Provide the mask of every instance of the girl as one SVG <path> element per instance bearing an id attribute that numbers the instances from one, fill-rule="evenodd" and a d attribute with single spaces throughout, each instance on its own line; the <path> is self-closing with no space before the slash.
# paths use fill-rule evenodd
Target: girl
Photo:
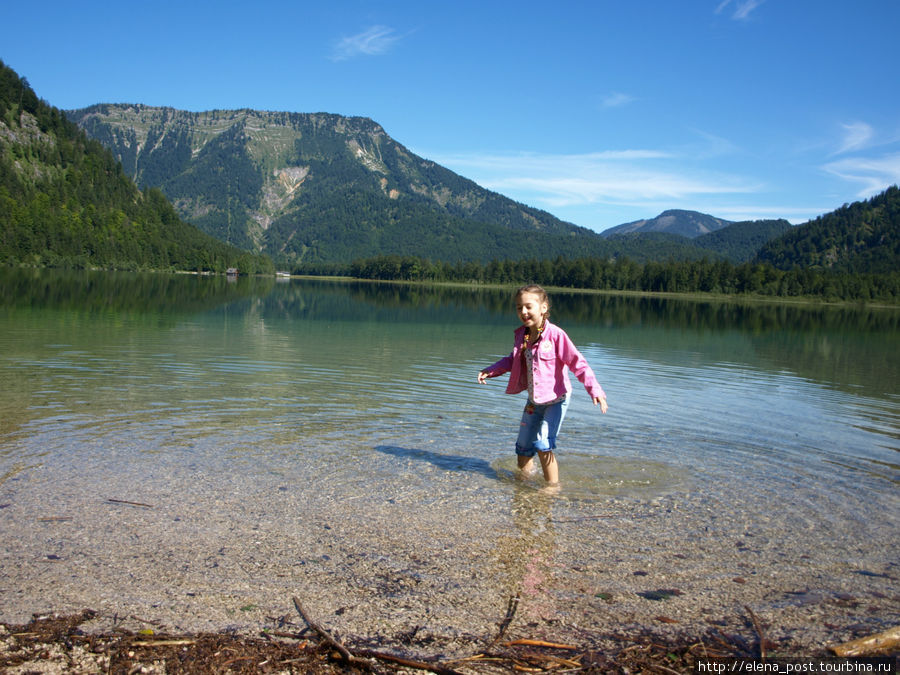
<path id="1" fill-rule="evenodd" d="M 595 405 L 599 404 L 602 413 L 606 413 L 608 408 L 605 394 L 587 362 L 564 331 L 548 321 L 550 305 L 548 295 L 539 285 L 528 285 L 518 289 L 515 296 L 517 313 L 522 324 L 515 332 L 513 349 L 511 353 L 478 373 L 478 383 L 485 384 L 486 380 L 510 372 L 506 393 L 515 394 L 527 390 L 528 395 L 515 448 L 519 468 L 526 473 L 533 471 L 533 456 L 538 455 L 546 482 L 551 486 L 558 485 L 558 467 L 553 451 L 556 446 L 556 439 L 567 408 L 572 389 L 568 374 L 570 369 L 585 387 Z"/>

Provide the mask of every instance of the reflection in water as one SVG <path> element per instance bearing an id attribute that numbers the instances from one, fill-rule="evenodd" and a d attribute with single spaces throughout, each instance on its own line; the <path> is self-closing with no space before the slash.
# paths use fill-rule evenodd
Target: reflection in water
<path id="1" fill-rule="evenodd" d="M 335 439 L 415 455 L 403 448 L 435 447 L 434 466 L 456 456 L 464 470 L 503 476 L 507 469 L 495 460 L 514 461 L 507 423 L 518 401 L 474 384 L 474 372 L 490 357 L 504 354 L 516 323 L 510 291 L 363 282 L 241 279 L 230 285 L 221 277 L 7 270 L 0 271 L 0 440 L 21 442 L 21 448 L 0 447 L 0 453 L 35 455 L 30 439 L 53 428 L 68 429 L 68 442 L 87 446 L 102 434 L 125 435 L 139 442 L 135 453 L 189 447 L 199 438 L 222 435 L 235 439 L 236 453 L 292 453 L 307 447 L 331 447 Z M 896 355 L 899 311 L 855 308 L 701 302 L 554 292 L 552 313 L 582 347 L 610 394 L 611 412 L 601 421 L 584 398 L 574 397 L 560 461 L 566 496 L 573 499 L 665 492 L 682 487 L 685 473 L 765 458 L 766 465 L 808 469 L 821 460 L 896 481 L 900 414 L 896 391 L 900 365 Z"/>
<path id="2" fill-rule="evenodd" d="M 511 598 L 519 598 L 518 615 L 529 621 L 552 620 L 557 612 L 554 594 L 554 571 L 555 535 L 551 518 L 554 496 L 546 491 L 530 489 L 525 486 L 517 486 L 512 490 L 510 509 L 512 524 L 511 532 L 499 534 L 494 552 L 495 563 L 501 574 L 506 595 Z"/>
<path id="3" fill-rule="evenodd" d="M 569 451 L 561 451 L 557 454 L 560 470 L 560 488 L 556 496 L 563 500 L 603 500 L 613 497 L 628 495 L 654 498 L 689 486 L 690 480 L 686 470 L 660 461 L 645 458 L 592 455 Z M 518 489 L 531 489 L 546 492 L 546 484 L 539 469 L 529 476 L 524 476 L 518 468 L 514 456 L 512 452 L 491 464 L 497 476 L 516 485 Z"/>

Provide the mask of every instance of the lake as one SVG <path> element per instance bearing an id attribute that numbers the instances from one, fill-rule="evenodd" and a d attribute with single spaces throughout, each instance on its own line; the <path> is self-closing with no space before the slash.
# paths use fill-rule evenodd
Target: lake
<path id="1" fill-rule="evenodd" d="M 545 499 L 540 480 L 516 477 L 513 445 L 523 398 L 504 395 L 505 377 L 478 386 L 476 372 L 510 351 L 516 319 L 510 291 L 355 282 L 13 270 L 0 270 L 0 578 L 6 620 L 50 609 L 152 607 L 175 626 L 195 626 L 201 613 L 211 626 L 265 624 L 264 604 L 286 599 L 299 587 L 323 613 L 342 607 L 333 620 L 349 631 L 389 632 L 405 625 L 433 625 L 436 636 L 462 630 L 452 618 L 459 612 L 487 630 L 511 594 L 524 594 L 522 614 L 540 625 L 595 626 L 618 600 L 617 620 L 650 621 L 662 608 L 640 593 L 673 586 L 729 616 L 748 603 L 784 627 L 784 640 L 823 640 L 898 622 L 898 483 L 900 479 L 900 310 L 702 301 L 569 293 L 551 293 L 552 319 L 566 330 L 589 361 L 608 396 L 610 412 L 601 416 L 577 381 L 558 445 L 562 491 Z M 691 627 L 708 620 L 673 596 L 664 610 Z M 539 584 L 520 559 L 541 550 Z M 320 589 L 337 585 L 350 595 L 337 603 Z M 437 601 L 452 587 L 457 601 Z M 856 607 L 833 609 L 850 596 Z"/>

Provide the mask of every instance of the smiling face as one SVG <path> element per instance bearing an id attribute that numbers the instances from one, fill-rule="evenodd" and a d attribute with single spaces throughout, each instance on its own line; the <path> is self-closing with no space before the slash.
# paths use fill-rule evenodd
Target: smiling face
<path id="1" fill-rule="evenodd" d="M 535 332 L 542 326 L 545 316 L 549 309 L 549 303 L 537 293 L 531 292 L 522 292 L 517 297 L 516 301 L 517 313 L 524 326 L 530 331 Z"/>

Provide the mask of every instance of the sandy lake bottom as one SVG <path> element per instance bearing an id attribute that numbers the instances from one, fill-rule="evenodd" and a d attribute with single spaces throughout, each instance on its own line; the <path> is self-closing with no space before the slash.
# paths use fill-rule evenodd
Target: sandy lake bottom
<path id="1" fill-rule="evenodd" d="M 538 478 L 517 479 L 511 456 L 488 461 L 432 450 L 390 445 L 359 449 L 352 471 L 341 448 L 341 470 L 327 454 L 302 462 L 291 456 L 215 456 L 213 439 L 199 440 L 188 450 L 159 456 L 93 452 L 49 469 L 38 464 L 8 478 L 0 488 L 2 622 L 25 623 L 34 613 L 96 610 L 96 630 L 116 625 L 171 631 L 230 631 L 253 634 L 283 619 L 299 622 L 290 599 L 297 596 L 315 619 L 341 637 L 403 646 L 407 653 L 459 656 L 496 634 L 512 596 L 520 600 L 509 636 L 575 641 L 587 635 L 637 632 L 648 626 L 661 633 L 698 636 L 710 630 L 742 634 L 752 643 L 748 609 L 765 624 L 769 640 L 814 650 L 900 624 L 900 602 L 896 504 L 886 502 L 873 509 L 866 493 L 839 486 L 838 500 L 801 476 L 768 476 L 754 482 L 739 474 L 584 455 L 561 455 L 563 485 L 559 493 L 545 493 Z M 606 486 L 598 493 L 583 489 L 587 482 Z"/>

